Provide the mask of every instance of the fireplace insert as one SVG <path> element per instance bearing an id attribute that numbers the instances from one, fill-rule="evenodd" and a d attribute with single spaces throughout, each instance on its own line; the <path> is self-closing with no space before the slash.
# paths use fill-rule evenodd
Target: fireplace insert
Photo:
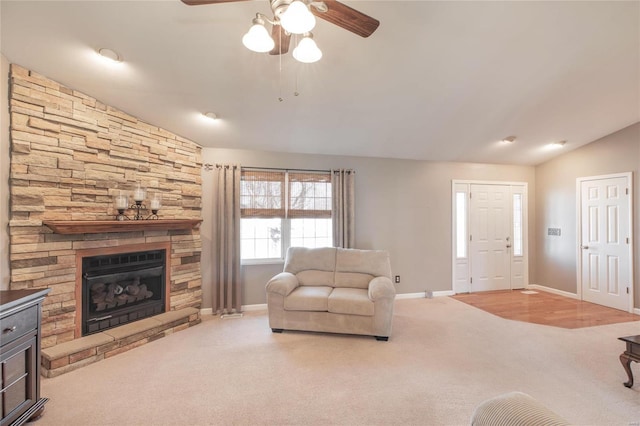
<path id="1" fill-rule="evenodd" d="M 166 263 L 166 249 L 86 257 L 82 258 L 82 316 L 82 335 L 87 335 L 162 313 L 165 309 Z"/>

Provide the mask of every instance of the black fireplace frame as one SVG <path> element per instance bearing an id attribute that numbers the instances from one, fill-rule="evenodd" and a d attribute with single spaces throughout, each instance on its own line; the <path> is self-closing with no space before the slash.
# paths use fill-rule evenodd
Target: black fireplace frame
<path id="1" fill-rule="evenodd" d="M 136 247 L 133 251 L 129 250 L 114 253 L 98 254 L 82 257 L 81 272 L 81 296 L 82 306 L 81 335 L 84 336 L 100 332 L 145 318 L 160 314 L 166 311 L 169 297 L 167 292 L 170 251 L 166 248 Z M 153 283 L 153 295 L 148 299 L 123 304 L 109 305 L 101 311 L 92 311 L 91 289 L 92 284 L 126 281 L 137 277 Z"/>

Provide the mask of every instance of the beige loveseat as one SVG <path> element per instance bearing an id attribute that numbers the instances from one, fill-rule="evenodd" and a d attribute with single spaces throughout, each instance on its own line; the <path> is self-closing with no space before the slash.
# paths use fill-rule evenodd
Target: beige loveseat
<path id="1" fill-rule="evenodd" d="M 266 285 L 269 323 L 274 333 L 286 330 L 296 330 L 367 335 L 375 336 L 379 340 L 388 340 L 391 331 L 395 291 L 391 278 L 389 256 L 386 251 L 331 248 L 312 248 L 290 247 L 287 253 L 283 272 L 272 278 Z"/>

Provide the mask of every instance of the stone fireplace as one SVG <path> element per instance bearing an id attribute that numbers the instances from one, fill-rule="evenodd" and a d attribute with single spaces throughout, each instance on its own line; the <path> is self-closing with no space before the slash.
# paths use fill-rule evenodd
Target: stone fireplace
<path id="1" fill-rule="evenodd" d="M 67 371 L 81 365 L 109 356 L 198 322 L 202 296 L 200 264 L 201 244 L 199 226 L 201 215 L 201 148 L 193 142 L 142 121 L 86 95 L 12 63 L 10 75 L 10 122 L 11 155 L 9 232 L 10 236 L 10 289 L 52 288 L 43 304 L 42 323 L 43 371 Z M 134 189 L 139 182 L 151 194 L 161 194 L 160 220 L 134 221 L 126 224 L 115 220 L 114 196 Z M 115 263 L 133 259 L 131 248 L 141 252 L 164 250 L 164 269 L 160 280 L 157 264 L 138 277 L 120 269 Z M 98 263 L 111 262 L 109 282 L 95 278 L 94 271 L 82 271 L 85 257 L 95 257 Z M 152 299 L 150 310 L 132 308 L 141 304 Z M 83 278 L 86 273 L 89 284 L 88 293 L 83 293 Z M 136 322 L 149 325 L 145 331 L 134 330 Z M 73 228 L 73 224 L 100 224 L 100 226 Z M 85 312 L 81 301 L 94 299 Z M 66 229 L 55 227 L 60 221 L 65 223 Z M 114 316 L 119 303 L 125 307 Z"/>

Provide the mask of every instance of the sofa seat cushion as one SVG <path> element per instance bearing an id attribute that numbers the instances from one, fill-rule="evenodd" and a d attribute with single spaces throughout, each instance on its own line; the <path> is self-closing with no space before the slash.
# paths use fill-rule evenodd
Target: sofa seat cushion
<path id="1" fill-rule="evenodd" d="M 367 289 L 347 288 L 334 288 L 328 298 L 328 311 L 332 313 L 341 314 L 346 314 L 366 316 L 374 316 L 374 304 L 369 298 Z"/>
<path id="2" fill-rule="evenodd" d="M 324 312 L 328 311 L 328 298 L 333 289 L 332 287 L 326 286 L 300 286 L 291 292 L 284 300 L 284 309 L 291 311 L 317 311 Z"/>

